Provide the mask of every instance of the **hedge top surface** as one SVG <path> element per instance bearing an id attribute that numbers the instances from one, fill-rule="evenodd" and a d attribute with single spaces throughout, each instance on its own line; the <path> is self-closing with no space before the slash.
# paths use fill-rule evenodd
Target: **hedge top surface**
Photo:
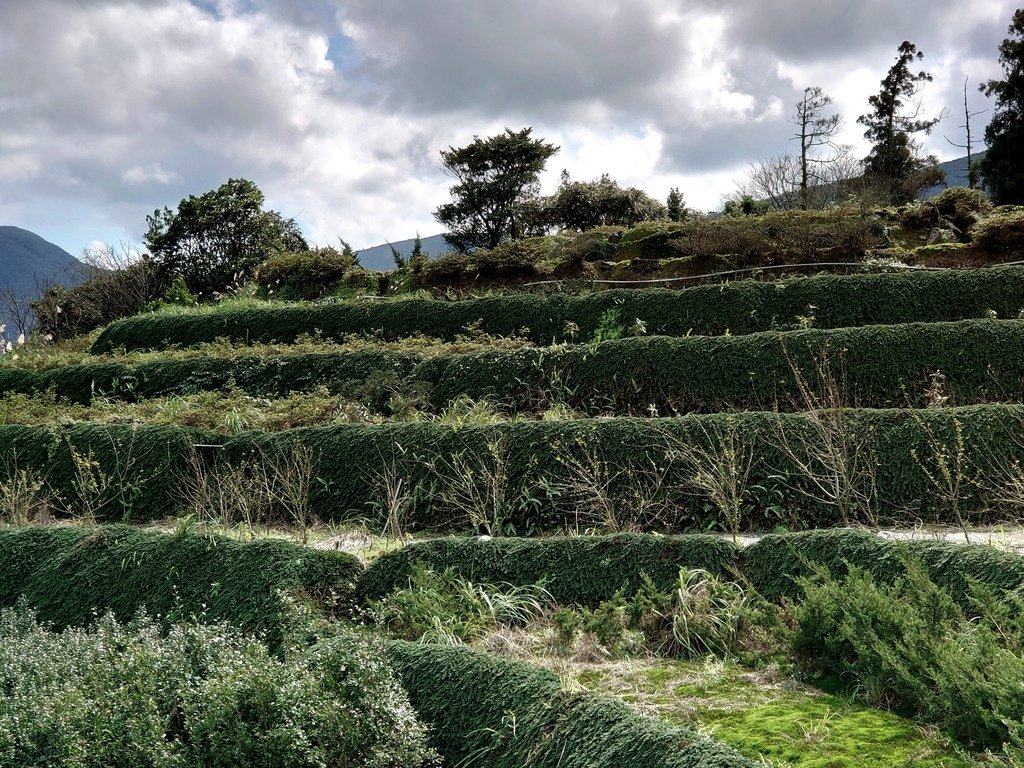
<path id="1" fill-rule="evenodd" d="M 286 343 L 319 329 L 327 339 L 374 330 L 389 339 L 418 334 L 450 340 L 472 327 L 496 336 L 522 335 L 541 344 L 573 339 L 591 340 L 602 323 L 644 321 L 649 333 L 669 336 L 741 334 L 776 328 L 796 327 L 812 318 L 816 327 L 842 327 L 868 324 L 981 318 L 994 311 L 1001 317 L 1015 317 L 1024 305 L 1024 268 L 1008 267 L 968 271 L 893 273 L 802 277 L 773 282 L 746 280 L 720 285 L 703 285 L 676 291 L 666 289 L 610 290 L 583 296 L 515 294 L 452 302 L 417 299 L 369 304 L 348 302 L 338 304 L 240 309 L 188 315 L 148 314 L 116 321 L 102 332 L 92 347 L 93 354 L 104 354 L 121 347 L 129 350 L 166 348 L 171 345 L 191 346 L 223 337 L 245 343 L 276 341 Z"/>
<path id="2" fill-rule="evenodd" d="M 129 619 L 141 609 L 166 620 L 174 617 L 225 620 L 245 630 L 267 632 L 272 643 L 277 639 L 283 614 L 279 590 L 310 601 L 322 610 L 347 610 L 353 606 L 356 581 L 363 567 L 352 555 L 315 550 L 279 540 L 267 539 L 244 543 L 213 535 L 172 535 L 116 525 L 95 528 L 45 527 L 0 530 L 0 606 L 14 605 L 21 595 L 38 611 L 40 619 L 59 628 L 87 624 L 97 612 L 113 611 L 120 619 Z"/>
<path id="3" fill-rule="evenodd" d="M 631 594 L 641 587 L 644 574 L 660 589 L 670 590 L 676 584 L 680 567 L 701 568 L 721 576 L 729 576 L 735 569 L 739 548 L 723 538 L 710 535 L 663 536 L 650 534 L 626 533 L 614 535 L 542 539 L 516 538 L 444 538 L 415 543 L 381 556 L 368 567 L 360 582 L 362 598 L 381 598 L 396 589 L 406 586 L 415 565 L 422 564 L 436 571 L 452 568 L 462 577 L 477 583 L 542 584 L 557 603 L 596 606 L 622 589 Z"/>

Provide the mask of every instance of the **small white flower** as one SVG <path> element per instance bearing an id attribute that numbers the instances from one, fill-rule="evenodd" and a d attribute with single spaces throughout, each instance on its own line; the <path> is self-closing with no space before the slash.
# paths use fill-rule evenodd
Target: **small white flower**
<path id="1" fill-rule="evenodd" d="M 25 341 L 25 336 L 24 332 L 21 332 L 17 338 L 16 343 L 17 346 L 21 346 L 24 345 Z"/>
<path id="2" fill-rule="evenodd" d="M 6 330 L 6 325 L 4 324 L 0 324 L 0 334 L 4 333 Z"/>
<path id="3" fill-rule="evenodd" d="M 4 352 L 9 353 L 13 351 L 13 346 L 11 342 L 7 340 L 4 347 Z"/>
<path id="4" fill-rule="evenodd" d="M 57 314 L 61 314 L 63 310 L 62 309 L 59 305 L 57 307 L 56 305 L 55 312 Z"/>
<path id="5" fill-rule="evenodd" d="M 43 337 L 45 341 L 49 342 L 53 340 L 53 338 L 52 334 L 47 334 Z"/>

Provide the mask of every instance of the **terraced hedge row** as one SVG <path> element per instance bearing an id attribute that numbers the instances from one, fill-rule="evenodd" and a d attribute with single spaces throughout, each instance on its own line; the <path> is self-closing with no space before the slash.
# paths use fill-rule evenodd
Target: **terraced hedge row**
<path id="1" fill-rule="evenodd" d="M 754 459 L 749 473 L 742 526 L 756 529 L 829 527 L 843 520 L 840 508 L 823 496 L 794 461 L 808 463 L 826 480 L 829 470 L 822 456 L 841 444 L 854 485 L 865 491 L 873 483 L 877 514 L 883 519 L 955 521 L 955 508 L 986 518 L 1017 509 L 1013 502 L 992 512 L 989 507 L 997 487 L 1024 454 L 1020 437 L 1024 414 L 1022 406 L 976 406 L 944 409 L 844 410 L 828 444 L 808 414 L 747 413 L 700 415 L 661 419 L 628 418 L 510 423 L 457 429 L 432 423 L 339 426 L 301 429 L 273 434 L 247 433 L 223 441 L 223 450 L 203 449 L 209 478 L 226 468 L 269 463 L 291 455 L 297 442 L 312 455 L 311 510 L 321 518 L 338 521 L 358 519 L 382 526 L 386 468 L 409 495 L 401 524 L 410 529 L 531 535 L 539 532 L 629 525 L 670 531 L 705 530 L 725 525 L 718 512 L 686 484 L 690 469 L 680 452 L 687 446 L 721 445 L 723 438 L 751 446 Z M 118 479 L 99 493 L 98 517 L 114 520 L 166 517 L 181 511 L 193 472 L 192 441 L 213 442 L 216 437 L 187 429 L 76 426 L 64 429 L 0 426 L 0 483 L 11 476 L 14 467 L 39 472 L 72 508 L 81 489 L 75 456 L 92 456 L 94 476 Z M 940 460 L 962 473 L 956 508 L 929 478 L 938 476 Z M 850 506 L 847 518 L 864 521 L 867 510 Z M 468 506 L 456 501 L 475 497 Z"/>
<path id="2" fill-rule="evenodd" d="M 333 392 L 369 400 L 377 407 L 392 388 L 426 393 L 431 408 L 438 412 L 459 396 L 489 399 L 517 411 L 533 411 L 551 402 L 562 402 L 590 413 L 647 414 L 652 407 L 661 413 L 708 412 L 726 408 L 808 407 L 801 399 L 798 376 L 815 392 L 822 392 L 830 377 L 850 402 L 869 407 L 918 405 L 935 372 L 944 376 L 943 394 L 956 404 L 1013 400 L 1024 397 L 1024 320 L 969 320 L 965 321 L 756 333 L 744 336 L 627 338 L 595 345 L 577 345 L 437 356 L 425 359 L 419 354 L 384 351 L 233 358 L 205 357 L 130 365 L 111 363 L 71 366 L 36 374 L 16 369 L 0 369 L 0 391 L 36 391 L 54 387 L 56 395 L 87 404 L 95 393 L 108 393 L 127 399 L 221 389 L 232 383 L 255 396 L 274 397 L 324 386 Z M 821 360 L 829 359 L 830 376 L 820 377 Z"/>
<path id="3" fill-rule="evenodd" d="M 360 580 L 360 593 L 364 599 L 380 598 L 397 589 L 407 586 L 415 564 L 421 564 L 437 572 L 452 568 L 462 577 L 477 583 L 542 584 L 559 604 L 579 604 L 595 607 L 623 587 L 629 595 L 642 587 L 644 574 L 660 589 L 670 592 L 677 583 L 680 567 L 700 568 L 726 578 L 735 571 L 740 548 L 723 538 L 709 535 L 658 536 L 631 533 L 610 536 L 591 536 L 549 539 L 497 538 L 488 539 L 466 538 L 434 539 L 413 544 L 378 557 L 367 569 Z"/>
<path id="4" fill-rule="evenodd" d="M 912 322 L 931 322 L 983 317 L 993 310 L 1001 317 L 1015 317 L 1024 306 L 1024 268 L 992 268 L 983 270 L 852 275 L 826 275 L 773 282 L 747 280 L 716 286 L 699 286 L 677 291 L 661 289 L 607 291 L 585 296 L 508 295 L 455 302 L 427 300 L 250 309 L 188 315 L 144 315 L 115 321 L 96 340 L 92 351 L 99 355 L 115 349 L 161 349 L 171 345 L 190 346 L 224 337 L 246 343 L 275 341 L 285 343 L 316 330 L 333 339 L 352 333 L 382 332 L 387 339 L 419 334 L 450 340 L 474 326 L 491 335 L 507 336 L 519 333 L 539 343 L 592 338 L 609 311 L 616 311 L 622 324 L 628 326 L 637 318 L 645 322 L 649 334 L 673 336 L 739 334 L 797 326 L 802 318 L 812 318 L 815 325 L 822 328 Z"/>
<path id="5" fill-rule="evenodd" d="M 40 620 L 59 628 L 87 624 L 95 612 L 113 611 L 122 621 L 132 618 L 141 609 L 164 619 L 199 617 L 212 621 L 228 621 L 245 630 L 266 633 L 272 645 L 280 640 L 284 606 L 277 593 L 281 590 L 330 612 L 344 612 L 355 606 L 356 583 L 363 567 L 352 555 L 311 549 L 271 538 L 246 544 L 214 535 L 174 535 L 145 531 L 124 525 L 95 528 L 67 527 L 40 527 L 0 530 L 0 606 L 13 606 L 22 595 L 38 613 Z"/>
<path id="6" fill-rule="evenodd" d="M 489 768 L 520 768 L 532 765 L 572 768 L 753 768 L 753 763 L 718 741 L 688 729 L 641 716 L 620 701 L 589 694 L 564 693 L 557 677 L 548 670 L 462 648 L 394 642 L 389 645 L 389 656 L 419 716 L 432 727 L 431 743 L 445 758 L 446 765 L 485 765 Z"/>
<path id="7" fill-rule="evenodd" d="M 1024 557 L 986 545 L 967 545 L 932 539 L 899 540 L 860 529 L 838 528 L 834 529 L 768 535 L 743 549 L 720 537 L 699 534 L 678 536 L 631 534 L 545 539 L 509 539 L 451 538 L 416 542 L 381 556 L 362 573 L 359 590 L 364 599 L 376 599 L 407 585 L 416 565 L 439 572 L 448 569 L 475 583 L 544 584 L 557 603 L 596 606 L 624 587 L 626 595 L 636 592 L 644 573 L 659 589 L 673 590 L 681 567 L 704 569 L 727 580 L 742 579 L 768 600 L 800 599 L 799 577 L 814 575 L 816 567 L 824 567 L 834 578 L 842 579 L 853 565 L 872 574 L 878 581 L 890 583 L 904 574 L 909 560 L 923 564 L 930 578 L 962 604 L 966 605 L 971 581 L 983 584 L 1002 594 L 1024 589 Z"/>

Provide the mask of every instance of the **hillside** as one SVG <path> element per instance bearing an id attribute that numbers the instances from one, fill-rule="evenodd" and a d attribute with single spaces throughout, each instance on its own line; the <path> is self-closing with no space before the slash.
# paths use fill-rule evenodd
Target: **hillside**
<path id="1" fill-rule="evenodd" d="M 32 232 L 15 226 L 0 226 L 0 289 L 6 293 L 8 288 L 17 297 L 25 299 L 33 297 L 39 292 L 39 288 L 49 282 L 72 284 L 80 279 L 79 270 L 81 263 L 67 252 Z"/>
<path id="2" fill-rule="evenodd" d="M 394 247 L 404 258 L 408 257 L 413 248 L 414 238 L 389 244 L 383 244 L 363 249 L 358 252 L 360 264 L 367 269 L 379 271 L 392 270 L 395 266 L 391 248 Z M 422 238 L 422 247 L 424 251 L 435 257 L 453 249 L 445 242 L 443 234 L 438 234 L 428 237 Z"/>

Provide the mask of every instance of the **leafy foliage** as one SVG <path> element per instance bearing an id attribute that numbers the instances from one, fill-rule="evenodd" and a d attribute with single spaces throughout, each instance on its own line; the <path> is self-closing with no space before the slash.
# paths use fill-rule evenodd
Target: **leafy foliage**
<path id="1" fill-rule="evenodd" d="M 465 147 L 442 150 L 441 155 L 444 168 L 458 182 L 450 189 L 454 201 L 440 206 L 434 214 L 436 220 L 447 228 L 446 241 L 462 253 L 479 247 L 494 248 L 507 239 L 515 239 L 524 235 L 523 203 L 549 158 L 558 151 L 558 147 L 531 137 L 532 127 L 517 132 L 507 128 L 504 133 L 485 139 L 474 137 L 474 141 Z"/>
<path id="2" fill-rule="evenodd" d="M 537 200 L 531 213 L 534 223 L 542 230 L 552 227 L 566 230 L 585 231 L 596 227 L 614 225 L 631 226 L 642 221 L 666 218 L 666 207 L 637 188 L 622 188 L 605 173 L 599 180 L 591 182 L 571 181 L 567 173 L 563 173 L 560 185 L 555 195 Z M 680 212 L 681 196 L 677 202 L 676 220 L 683 218 Z"/>
<path id="3" fill-rule="evenodd" d="M 929 133 L 939 118 L 921 119 L 917 110 L 909 114 L 905 112 L 908 101 L 912 101 L 922 84 L 933 80 L 932 76 L 924 71 L 914 73 L 909 67 L 916 61 L 923 59 L 923 55 L 912 42 L 904 41 L 899 46 L 897 60 L 882 81 L 879 93 L 868 98 L 872 111 L 858 118 L 858 122 L 866 127 L 865 138 L 872 142 L 872 149 L 865 161 L 865 173 L 879 182 L 896 202 L 913 198 L 919 188 L 934 182 L 936 162 L 933 158 L 921 159 L 917 154 L 911 135 L 921 132 Z"/>
<path id="4" fill-rule="evenodd" d="M 276 212 L 263 210 L 264 194 L 253 182 L 243 179 L 230 179 L 217 189 L 181 200 L 175 212 L 166 207 L 147 217 L 148 229 L 145 239 L 158 275 L 167 281 L 176 276 L 183 277 L 189 290 L 204 300 L 230 290 L 232 286 L 250 277 L 258 265 L 273 252 L 305 250 L 307 246 L 294 220 L 284 218 Z"/>
<path id="5" fill-rule="evenodd" d="M 999 47 L 1003 78 L 990 80 L 980 87 L 986 96 L 995 97 L 996 103 L 992 118 L 985 132 L 987 153 L 980 163 L 981 174 L 995 201 L 1000 204 L 1024 204 L 1024 177 L 1021 170 L 1024 165 L 1024 9 L 1016 9 L 1008 29 L 1009 37 L 1003 40 Z"/>
<path id="6" fill-rule="evenodd" d="M 341 628 L 309 645 L 289 645 L 281 657 L 272 656 L 265 644 L 223 625 L 173 624 L 165 636 L 157 623 L 144 615 L 125 625 L 108 614 L 88 629 L 68 629 L 55 634 L 23 608 L 0 610 L 0 689 L 5 693 L 0 712 L 0 761 L 5 765 L 72 765 L 84 768 L 147 766 L 166 768 L 268 766 L 303 768 L 320 765 L 357 765 L 376 768 L 435 765 L 434 755 L 378 645 L 362 634 Z"/>

